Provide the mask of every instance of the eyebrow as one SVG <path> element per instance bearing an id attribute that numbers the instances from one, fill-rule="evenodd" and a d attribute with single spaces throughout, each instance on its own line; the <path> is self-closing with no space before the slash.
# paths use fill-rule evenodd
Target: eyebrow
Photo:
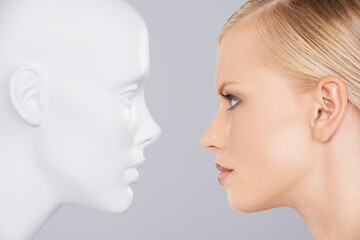
<path id="1" fill-rule="evenodd" d="M 218 91 L 220 93 L 224 91 L 222 90 L 226 87 L 225 86 L 232 84 L 241 84 L 239 82 L 229 81 L 228 82 L 222 83 L 219 88 Z"/>

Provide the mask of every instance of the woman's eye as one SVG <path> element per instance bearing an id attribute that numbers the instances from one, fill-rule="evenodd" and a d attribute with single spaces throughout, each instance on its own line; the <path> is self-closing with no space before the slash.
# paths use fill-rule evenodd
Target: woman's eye
<path id="1" fill-rule="evenodd" d="M 131 106 L 133 102 L 134 97 L 137 89 L 137 86 L 131 86 L 127 88 L 122 91 L 121 95 L 123 99 L 127 104 Z"/>
<path id="2" fill-rule="evenodd" d="M 222 93 L 220 93 L 221 96 L 229 101 L 230 108 L 227 110 L 230 110 L 237 105 L 240 101 L 238 98 L 230 94 L 226 94 L 226 95 Z"/>
<path id="3" fill-rule="evenodd" d="M 236 97 L 232 96 L 229 96 L 229 103 L 231 107 L 234 107 L 239 101 Z"/>

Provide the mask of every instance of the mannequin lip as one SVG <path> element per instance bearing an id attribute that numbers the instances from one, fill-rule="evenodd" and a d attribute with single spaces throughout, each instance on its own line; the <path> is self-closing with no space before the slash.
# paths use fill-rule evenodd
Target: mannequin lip
<path id="1" fill-rule="evenodd" d="M 145 164 L 145 158 L 143 159 L 142 160 L 138 162 L 134 165 L 131 167 L 138 168 L 139 168 Z"/>
<path id="2" fill-rule="evenodd" d="M 139 161 L 125 169 L 126 183 L 130 185 L 138 181 L 139 175 L 138 167 L 139 169 L 145 162 L 145 158 L 144 158 Z"/>
<path id="3" fill-rule="evenodd" d="M 129 167 L 128 165 L 127 169 L 132 168 L 138 168 L 142 167 L 145 163 L 145 159 L 143 151 L 142 151 L 139 149 L 137 149 L 136 153 L 136 157 L 134 156 L 135 157 L 134 161 L 130 162 Z"/>

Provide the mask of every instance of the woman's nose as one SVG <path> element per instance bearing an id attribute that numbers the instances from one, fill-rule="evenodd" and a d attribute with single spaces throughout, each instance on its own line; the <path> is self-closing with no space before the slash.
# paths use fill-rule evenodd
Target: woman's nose
<path id="1" fill-rule="evenodd" d="M 218 113 L 214 118 L 212 122 L 209 126 L 207 130 L 205 132 L 200 141 L 201 146 L 207 150 L 216 151 L 224 149 L 224 136 L 225 132 L 224 131 L 223 122 L 220 115 Z"/>

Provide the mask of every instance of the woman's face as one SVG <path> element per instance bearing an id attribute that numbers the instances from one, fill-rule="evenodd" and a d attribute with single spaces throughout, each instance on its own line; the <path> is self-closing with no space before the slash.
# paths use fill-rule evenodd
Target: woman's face
<path id="1" fill-rule="evenodd" d="M 201 140 L 202 146 L 217 153 L 216 163 L 220 165 L 219 170 L 223 170 L 219 176 L 219 181 L 227 190 L 229 202 L 234 209 L 243 212 L 259 211 L 286 205 L 301 191 L 301 185 L 305 182 L 305 178 L 312 166 L 311 146 L 310 117 L 310 95 L 295 95 L 294 88 L 289 84 L 292 80 L 261 65 L 259 59 L 259 52 L 255 52 L 256 41 L 257 35 L 250 32 L 237 32 L 225 37 L 219 46 L 216 80 L 216 87 L 219 94 L 220 108 Z"/>

